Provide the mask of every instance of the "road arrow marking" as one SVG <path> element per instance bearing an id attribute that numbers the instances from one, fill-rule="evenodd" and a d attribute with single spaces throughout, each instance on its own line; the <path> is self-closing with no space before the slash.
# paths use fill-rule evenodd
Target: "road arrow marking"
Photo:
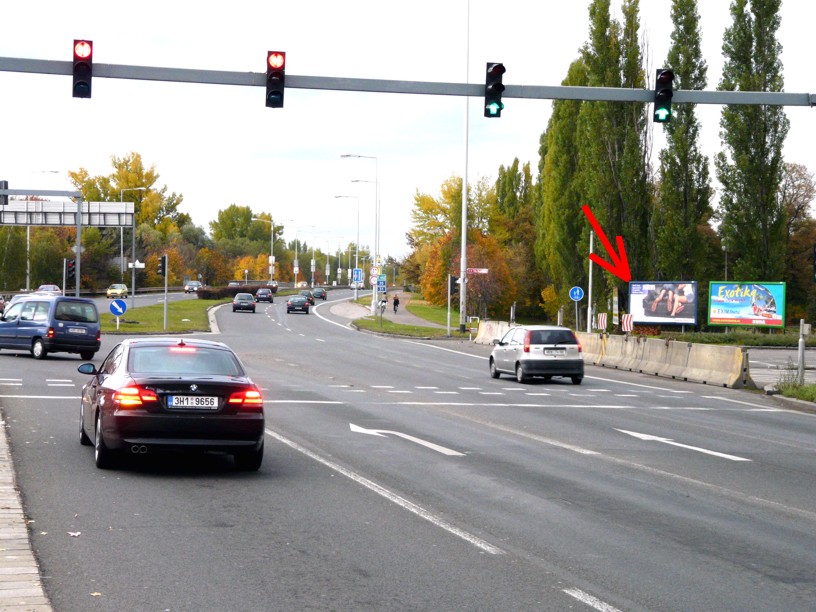
<path id="1" fill-rule="evenodd" d="M 421 445 L 446 455 L 451 456 L 464 456 L 464 454 L 418 438 L 410 435 L 395 431 L 366 429 L 350 423 L 350 428 L 352 432 L 361 433 L 383 437 L 387 437 L 387 434 L 394 435 Z"/>
<path id="2" fill-rule="evenodd" d="M 615 430 L 645 441 L 655 441 L 670 445 L 688 449 L 715 456 L 734 461 L 741 461 L 750 462 L 753 461 L 749 459 L 696 447 L 675 442 L 670 439 L 657 436 L 629 431 L 620 429 Z"/>

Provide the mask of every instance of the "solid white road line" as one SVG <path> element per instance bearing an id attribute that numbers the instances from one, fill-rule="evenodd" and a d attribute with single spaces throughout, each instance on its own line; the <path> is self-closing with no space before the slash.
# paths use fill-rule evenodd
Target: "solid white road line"
<path id="1" fill-rule="evenodd" d="M 464 540 L 489 554 L 504 554 L 503 550 L 476 536 L 457 527 L 418 505 L 402 497 L 380 485 L 344 467 L 317 454 L 274 431 L 266 428 L 266 434 L 289 446 L 295 450 L 324 465 L 334 471 L 345 476 L 395 504 L 430 522 L 436 526 Z"/>

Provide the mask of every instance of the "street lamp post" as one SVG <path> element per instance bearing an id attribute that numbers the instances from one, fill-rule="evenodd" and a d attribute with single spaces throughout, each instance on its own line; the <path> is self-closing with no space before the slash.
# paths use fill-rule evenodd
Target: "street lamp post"
<path id="1" fill-rule="evenodd" d="M 124 264 L 123 241 L 123 228 L 120 224 L 120 268 L 121 282 L 124 282 L 124 271 L 125 267 Z M 136 188 L 126 188 L 120 190 L 120 203 L 123 203 L 123 193 L 127 191 L 145 191 L 147 187 L 138 187 Z M 134 203 L 133 226 L 135 228 L 135 205 Z M 135 229 L 134 230 L 134 246 L 135 244 Z M 134 253 L 135 251 L 135 245 L 134 247 Z M 135 284 L 135 282 L 131 284 Z"/>
<path id="2" fill-rule="evenodd" d="M 274 280 L 275 276 L 275 267 L 274 244 L 274 220 L 270 220 L 259 218 L 252 218 L 251 221 L 260 221 L 270 223 L 271 234 L 270 243 L 270 259 L 269 261 L 270 265 L 269 269 L 270 275 L 270 280 Z"/>
<path id="3" fill-rule="evenodd" d="M 375 161 L 375 234 L 373 260 L 373 264 L 376 265 L 379 263 L 379 194 L 378 171 L 378 158 L 375 156 L 369 156 L 354 154 L 342 154 L 340 158 L 351 158 L 370 159 Z M 375 313 L 379 296 L 377 286 L 378 285 L 374 284 L 372 292 L 371 313 Z"/>
<path id="4" fill-rule="evenodd" d="M 359 242 L 360 220 L 360 212 L 359 197 L 355 196 L 341 195 L 336 195 L 335 198 L 346 198 L 355 199 L 357 203 L 357 235 L 355 247 L 355 268 L 359 268 Z M 354 282 L 354 299 L 357 300 L 358 298 L 358 283 Z"/>
<path id="5" fill-rule="evenodd" d="M 295 236 L 296 240 L 295 251 L 295 258 L 293 267 L 294 273 L 294 287 L 297 288 L 297 277 L 299 269 L 299 245 L 298 234 L 300 230 L 314 227 L 314 224 L 309 226 L 303 226 L 295 229 L 296 232 Z"/>
<path id="6" fill-rule="evenodd" d="M 134 209 L 132 217 L 132 250 L 131 254 L 132 280 L 130 289 L 131 303 L 131 309 L 135 309 L 136 279 L 136 258 L 135 254 L 136 244 L 136 208 L 134 202 Z M 143 192 L 148 188 L 144 187 L 140 187 L 138 188 L 127 188 L 120 191 L 120 201 L 122 201 L 122 195 L 124 191 L 134 190 Z M 120 240 L 122 238 L 122 228 L 120 227 Z M 122 279 L 124 275 L 124 270 L 122 270 Z M 120 245 L 123 243 L 120 241 Z"/>

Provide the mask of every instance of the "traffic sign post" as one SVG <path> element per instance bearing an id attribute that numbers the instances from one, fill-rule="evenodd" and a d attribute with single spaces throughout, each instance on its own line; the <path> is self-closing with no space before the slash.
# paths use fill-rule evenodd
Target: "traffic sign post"
<path id="1" fill-rule="evenodd" d="M 119 326 L 120 316 L 124 315 L 127 309 L 127 306 L 125 300 L 119 299 L 115 299 L 110 303 L 109 307 L 110 311 L 116 318 L 116 328 L 118 332 Z"/>
<path id="2" fill-rule="evenodd" d="M 579 286 L 573 286 L 569 292 L 569 296 L 575 303 L 575 327 L 578 332 L 579 311 L 578 313 L 578 302 L 583 299 L 584 295 L 584 290 Z"/>

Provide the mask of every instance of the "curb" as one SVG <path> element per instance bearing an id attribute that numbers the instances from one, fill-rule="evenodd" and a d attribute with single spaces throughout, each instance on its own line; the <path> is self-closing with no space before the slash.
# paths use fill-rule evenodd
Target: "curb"
<path id="1" fill-rule="evenodd" d="M 0 436 L 0 610 L 11 611 L 51 612 L 53 609 L 44 591 L 40 577 L 39 568 L 32 549 L 20 495 L 15 482 L 15 473 L 9 445 L 6 421 L 3 415 L 0 425 L 2 429 Z"/>

